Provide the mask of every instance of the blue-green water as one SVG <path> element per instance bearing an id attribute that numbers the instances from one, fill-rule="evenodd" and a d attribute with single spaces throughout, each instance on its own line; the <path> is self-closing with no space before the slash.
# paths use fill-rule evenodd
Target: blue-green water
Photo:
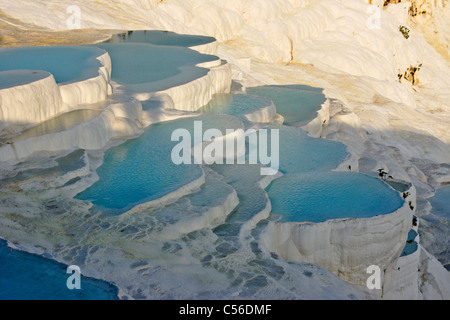
<path id="1" fill-rule="evenodd" d="M 17 70 L 41 70 L 49 72 L 53 75 L 57 83 L 66 83 L 84 80 L 98 75 L 98 69 L 102 65 L 96 58 L 105 52 L 97 47 L 81 46 L 50 46 L 48 47 L 32 47 L 10 48 L 0 48 L 0 71 Z"/>
<path id="2" fill-rule="evenodd" d="M 450 184 L 449 186 L 445 186 L 437 190 L 434 196 L 435 197 L 430 198 L 430 202 L 432 206 L 432 212 L 440 216 L 445 218 L 450 219 Z"/>
<path id="3" fill-rule="evenodd" d="M 347 147 L 343 144 L 338 142 L 310 137 L 305 131 L 299 128 L 284 126 L 279 128 L 280 136 L 280 172 L 287 174 L 293 174 L 333 170 L 348 156 Z"/>
<path id="4" fill-rule="evenodd" d="M 386 183 L 390 185 L 391 187 L 400 192 L 405 192 L 411 188 L 411 185 L 404 183 L 403 183 L 392 181 L 387 180 Z M 376 175 L 378 175 L 377 173 Z"/>
<path id="5" fill-rule="evenodd" d="M 407 256 L 412 254 L 417 251 L 418 247 L 418 243 L 414 241 L 410 243 L 408 243 L 406 244 L 402 252 L 401 256 Z"/>
<path id="6" fill-rule="evenodd" d="M 407 241 L 409 241 L 410 242 L 415 240 L 418 234 L 415 230 L 410 230 L 410 232 L 408 234 Z"/>
<path id="7" fill-rule="evenodd" d="M 272 212 L 283 215 L 283 221 L 298 222 L 321 222 L 332 219 L 351 218 L 366 218 L 389 213 L 398 209 L 404 204 L 398 193 L 389 188 L 380 180 L 357 173 L 343 172 L 318 172 L 297 176 L 288 175 L 273 182 L 267 189 L 272 205 Z"/>
<path id="8" fill-rule="evenodd" d="M 66 285 L 66 281 L 71 274 L 66 274 L 67 266 L 45 258 L 43 257 L 12 249 L 7 246 L 5 241 L 0 239 L 0 300 L 113 300 L 117 299 L 118 289 L 106 282 L 81 276 L 81 290 L 69 290 Z"/>
<path id="9" fill-rule="evenodd" d="M 402 252 L 401 256 L 406 256 L 411 254 L 417 251 L 418 247 L 418 244 L 415 240 L 418 234 L 415 230 L 410 230 L 409 234 L 408 232 L 407 242 Z"/>
<path id="10" fill-rule="evenodd" d="M 49 76 L 49 73 L 41 71 L 31 70 L 14 70 L 10 71 L 0 71 L 0 89 L 3 89 L 26 84 L 34 82 L 45 78 Z"/>

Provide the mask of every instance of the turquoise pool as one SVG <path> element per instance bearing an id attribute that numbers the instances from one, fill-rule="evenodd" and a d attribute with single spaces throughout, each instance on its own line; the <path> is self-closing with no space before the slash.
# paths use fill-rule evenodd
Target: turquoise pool
<path id="1" fill-rule="evenodd" d="M 29 70 L 14 70 L 10 71 L 0 71 L 0 90 L 16 86 L 24 85 L 30 83 L 46 78 L 50 75 L 46 71 Z"/>
<path id="2" fill-rule="evenodd" d="M 321 222 L 332 219 L 351 218 L 367 218 L 392 212 L 398 209 L 403 205 L 403 201 L 399 193 L 386 186 L 382 180 L 357 173 L 343 172 L 318 172 L 296 176 L 287 175 L 273 182 L 267 189 L 272 205 L 272 213 L 283 215 L 282 221 L 289 222 Z"/>
<path id="3" fill-rule="evenodd" d="M 335 169 L 348 155 L 347 147 L 341 143 L 323 139 L 313 138 L 308 135 L 303 129 L 286 126 L 269 128 L 273 129 L 278 128 L 280 137 L 279 139 L 280 143 L 280 171 L 285 174 L 293 174 L 313 172 L 327 171 Z"/>
<path id="4" fill-rule="evenodd" d="M 62 84 L 84 80 L 98 75 L 98 68 L 102 66 L 100 62 L 96 58 L 104 54 L 104 51 L 96 47 L 82 46 L 50 46 L 48 47 L 32 47 L 10 48 L 0 48 L 0 71 L 21 70 L 41 70 L 49 72 L 53 75 L 57 83 Z M 10 81 L 15 81 L 13 77 Z"/>

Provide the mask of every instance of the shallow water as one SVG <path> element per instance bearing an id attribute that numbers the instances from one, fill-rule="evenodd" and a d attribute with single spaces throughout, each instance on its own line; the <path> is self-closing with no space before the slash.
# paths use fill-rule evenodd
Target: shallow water
<path id="1" fill-rule="evenodd" d="M 84 80 L 98 75 L 98 68 L 102 66 L 100 62 L 96 58 L 104 53 L 104 51 L 95 47 L 81 46 L 50 46 L 48 47 L 32 47 L 10 48 L 0 48 L 0 71 L 15 70 L 41 70 L 49 72 L 53 75 L 57 83 L 61 84 Z"/>
<path id="2" fill-rule="evenodd" d="M 19 135 L 7 140 L 11 142 L 15 142 L 29 138 L 63 131 L 68 130 L 79 124 L 90 120 L 97 116 L 101 113 L 101 110 L 82 109 L 65 113 L 59 116 L 55 117 L 43 122 L 36 126 L 26 130 Z"/>
<path id="3" fill-rule="evenodd" d="M 14 70 L 10 71 L 0 71 L 0 90 L 21 85 L 23 85 L 37 81 L 48 77 L 49 73 L 41 71 L 31 70 Z"/>
<path id="4" fill-rule="evenodd" d="M 403 202 L 399 194 L 386 186 L 381 180 L 357 173 L 337 172 L 319 172 L 298 176 L 287 175 L 273 182 L 267 189 L 272 205 L 272 212 L 283 216 L 282 221 L 289 222 L 321 222 L 332 219 L 353 218 L 366 218 L 393 212 L 402 206 Z"/>
<path id="5" fill-rule="evenodd" d="M 450 219 L 450 186 L 445 186 L 443 187 L 438 189 L 435 194 L 434 197 L 430 198 L 429 200 L 432 206 L 432 212 L 438 215 L 447 219 Z"/>
<path id="6" fill-rule="evenodd" d="M 279 128 L 280 132 L 280 171 L 286 174 L 288 173 L 292 174 L 323 171 L 329 171 L 337 168 L 340 163 L 348 156 L 347 147 L 343 144 L 338 142 L 310 137 L 304 130 L 297 128 L 284 126 Z"/>
<path id="7" fill-rule="evenodd" d="M 400 192 L 405 192 L 411 188 L 411 186 L 405 183 L 403 183 L 392 181 L 386 180 L 387 185 L 388 184 L 396 190 Z"/>

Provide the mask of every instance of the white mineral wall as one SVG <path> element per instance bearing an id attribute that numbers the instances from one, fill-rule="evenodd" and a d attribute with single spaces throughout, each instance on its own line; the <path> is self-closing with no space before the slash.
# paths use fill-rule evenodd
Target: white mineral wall
<path id="1" fill-rule="evenodd" d="M 119 103 L 111 105 L 104 110 L 100 115 L 86 122 L 79 124 L 68 130 L 29 138 L 5 145 L 0 147 L 0 161 L 16 162 L 27 158 L 37 152 L 55 152 L 76 149 L 96 150 L 101 149 L 113 138 L 127 137 L 135 135 L 141 131 L 142 109 L 141 103 L 137 101 L 133 101 L 125 103 Z"/>
<path id="2" fill-rule="evenodd" d="M 313 137 L 317 138 L 321 137 L 322 134 L 324 129 L 329 122 L 330 118 L 330 113 L 329 111 L 330 107 L 330 103 L 328 98 L 321 106 L 320 110 L 317 111 L 317 115 L 314 119 L 304 126 L 301 128 L 308 132 L 309 135 Z"/>
<path id="3" fill-rule="evenodd" d="M 398 260 L 392 267 L 387 269 L 385 273 L 385 279 L 383 289 L 383 297 L 386 299 L 396 300 L 400 299 L 409 300 L 420 299 L 421 295 L 419 292 L 419 274 L 420 246 L 415 252 L 409 255 L 401 257 Z"/>
<path id="4" fill-rule="evenodd" d="M 248 120 L 255 123 L 269 123 L 273 121 L 277 114 L 276 111 L 276 107 L 272 102 L 271 104 L 253 112 L 246 114 L 244 114 L 244 117 Z"/>
<path id="5" fill-rule="evenodd" d="M 186 111 L 195 111 L 208 103 L 214 94 L 219 93 L 229 93 L 230 91 L 232 79 L 232 74 L 230 65 L 224 60 L 221 65 L 211 68 L 207 75 L 183 85 L 171 88 L 157 93 L 158 94 L 167 94 L 173 99 L 173 107 L 176 109 Z"/>
<path id="6" fill-rule="evenodd" d="M 37 81 L 22 85 L 3 89 L 0 89 L 0 131 L 10 126 L 17 125 L 26 125 L 35 124 L 49 119 L 54 116 L 67 110 L 63 103 L 59 88 L 55 81 L 54 77 L 50 73 L 41 71 L 29 71 L 43 73 L 45 77 Z"/>
<path id="7" fill-rule="evenodd" d="M 420 275 L 419 268 L 421 254 L 420 237 L 417 232 L 416 238 L 414 240 L 418 245 L 417 250 L 411 254 L 404 256 L 400 256 L 399 259 L 385 270 L 385 279 L 382 294 L 383 298 L 391 300 L 410 300 L 423 299 L 423 296 L 419 289 Z M 413 225 L 412 230 L 418 232 L 419 222 L 420 220 L 416 218 L 416 226 Z M 408 201 L 412 198 L 410 196 L 406 198 Z"/>
<path id="8" fill-rule="evenodd" d="M 203 54 L 216 55 L 217 55 L 219 43 L 216 41 L 214 41 L 212 42 L 200 45 L 190 47 L 190 49 L 197 51 Z"/>
<path id="9" fill-rule="evenodd" d="M 419 288 L 424 298 L 432 300 L 439 299 L 450 300 L 450 289 L 448 285 L 450 282 L 450 273 L 444 268 L 440 262 L 422 247 L 420 245 L 419 280 Z"/>
<path id="10" fill-rule="evenodd" d="M 176 239 L 180 237 L 180 235 L 188 234 L 195 231 L 207 228 L 212 228 L 224 222 L 228 216 L 239 204 L 239 199 L 235 190 L 233 189 L 227 196 L 223 202 L 223 203 L 217 205 L 210 208 L 199 216 L 187 220 L 183 220 L 173 225 L 171 225 L 163 231 L 162 236 L 169 239 Z"/>
<path id="11" fill-rule="evenodd" d="M 110 83 L 111 79 L 112 66 L 111 59 L 108 53 L 106 52 L 97 58 L 101 62 L 102 66 L 98 70 L 98 76 L 81 81 L 60 85 L 61 95 L 64 102 L 70 107 L 75 107 L 81 104 L 92 104 L 106 100 L 108 96 L 112 94 L 112 87 Z"/>
<path id="12" fill-rule="evenodd" d="M 172 203 L 181 198 L 192 193 L 200 188 L 206 181 L 204 169 L 201 176 L 197 179 L 168 194 L 160 198 L 144 203 L 137 205 L 125 213 L 128 214 L 134 214 L 138 212 L 142 212 L 144 210 L 152 210 L 156 209 L 161 208 L 170 203 Z"/>

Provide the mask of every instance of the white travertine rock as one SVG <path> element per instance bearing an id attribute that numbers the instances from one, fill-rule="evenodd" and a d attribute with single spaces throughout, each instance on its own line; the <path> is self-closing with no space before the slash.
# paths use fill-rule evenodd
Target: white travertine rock
<path id="1" fill-rule="evenodd" d="M 0 131 L 8 127 L 16 125 L 29 125 L 38 123 L 48 119 L 67 110 L 63 103 L 59 88 L 55 81 L 54 77 L 50 73 L 42 71 L 33 71 L 16 70 L 0 72 L 0 77 L 8 78 L 19 75 L 25 77 L 33 73 L 39 75 L 39 79 L 31 82 L 11 87 L 0 88 Z"/>
<path id="2" fill-rule="evenodd" d="M 435 300 L 437 299 L 448 300 L 450 299 L 450 289 L 448 285 L 450 282 L 450 274 L 443 266 L 440 262 L 422 247 L 420 247 L 420 253 L 419 274 L 420 278 L 419 287 L 424 299 Z"/>
<path id="3" fill-rule="evenodd" d="M 415 252 L 409 255 L 400 257 L 392 267 L 387 269 L 385 273 L 385 278 L 383 290 L 383 298 L 391 300 L 396 300 L 400 299 L 407 300 L 414 300 L 423 298 L 419 290 L 419 265 L 421 248 L 419 247 Z"/>
<path id="4" fill-rule="evenodd" d="M 112 68 L 110 55 L 106 52 L 97 58 L 101 63 L 102 65 L 98 70 L 98 76 L 81 81 L 60 85 L 61 95 L 64 103 L 71 107 L 75 107 L 81 104 L 92 104 L 106 100 L 108 96 L 112 94 L 112 87 L 110 83 L 111 79 L 111 74 Z"/>
<path id="5" fill-rule="evenodd" d="M 216 226 L 224 222 L 228 216 L 239 204 L 239 199 L 236 191 L 233 189 L 225 198 L 222 203 L 215 206 L 209 207 L 207 211 L 198 216 L 188 219 L 182 220 L 164 229 L 161 236 L 168 239 L 176 239 L 181 235 L 188 234 L 194 231 Z"/>
<path id="6" fill-rule="evenodd" d="M 321 137 L 325 126 L 329 123 L 330 118 L 329 105 L 329 100 L 327 99 L 322 105 L 320 109 L 317 112 L 317 116 L 311 121 L 301 128 L 308 132 L 310 136 L 317 138 Z"/>
<path id="7" fill-rule="evenodd" d="M 226 61 L 222 61 L 222 65 L 211 68 L 207 75 L 180 86 L 170 88 L 157 93 L 158 94 L 166 94 L 172 98 L 174 108 L 183 111 L 195 111 L 208 103 L 214 94 L 219 93 L 230 93 L 232 78 L 230 65 Z"/>
<path id="8" fill-rule="evenodd" d="M 218 41 L 215 41 L 204 44 L 190 47 L 190 49 L 197 51 L 203 54 L 213 55 L 217 55 L 218 51 L 218 47 L 219 45 Z"/>
<path id="9" fill-rule="evenodd" d="M 273 121 L 277 115 L 277 112 L 276 107 L 272 102 L 271 104 L 261 108 L 257 110 L 250 113 L 244 114 L 243 116 L 248 120 L 255 123 L 269 123 Z"/>
<path id="10" fill-rule="evenodd" d="M 164 207 L 164 206 L 177 200 L 187 195 L 192 193 L 199 188 L 204 184 L 206 180 L 205 177 L 205 173 L 202 169 L 202 175 L 197 179 L 168 194 L 160 198 L 144 203 L 138 205 L 127 211 L 126 214 L 134 214 L 138 212 L 142 212 L 144 210 L 153 210 Z"/>
<path id="11" fill-rule="evenodd" d="M 11 162 L 15 162 L 26 159 L 37 152 L 56 152 L 82 148 L 81 149 L 91 150 L 102 149 L 113 138 L 120 138 L 132 136 L 138 134 L 142 129 L 141 121 L 142 119 L 142 106 L 140 102 L 134 100 L 129 102 L 119 103 L 111 105 L 104 110 L 100 115 L 86 122 L 83 122 L 67 130 L 29 138 L 17 141 L 11 144 L 7 144 L 0 147 L 0 161 Z"/>

